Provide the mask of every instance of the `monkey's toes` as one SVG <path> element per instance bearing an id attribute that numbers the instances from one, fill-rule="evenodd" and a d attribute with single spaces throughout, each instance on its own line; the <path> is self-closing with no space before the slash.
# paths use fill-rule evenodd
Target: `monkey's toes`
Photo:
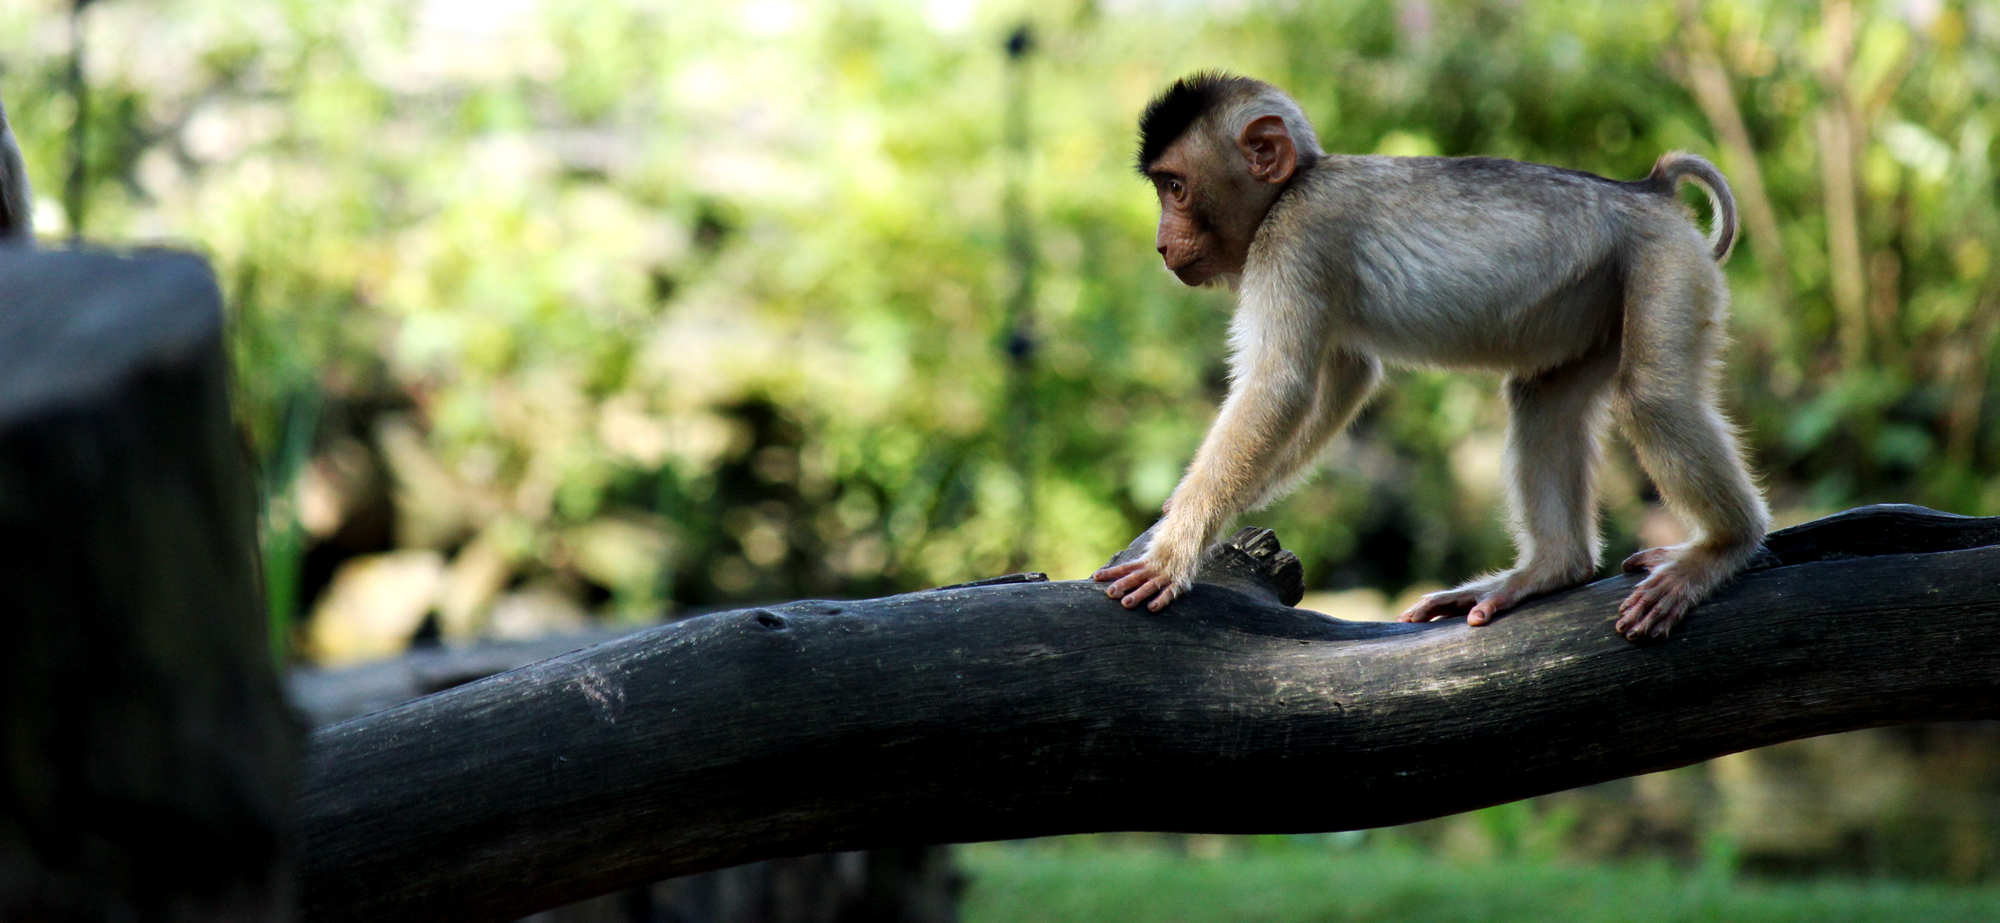
<path id="1" fill-rule="evenodd" d="M 1503 592 L 1496 592 L 1480 599 L 1467 614 L 1468 624 L 1474 626 L 1486 625 L 1499 613 L 1511 608 L 1519 601 L 1517 595 Z"/>
<path id="2" fill-rule="evenodd" d="M 1646 638 L 1665 639 L 1693 605 L 1687 596 L 1684 582 L 1661 574 L 1656 574 L 1639 584 L 1619 606 L 1620 615 L 1614 628 L 1628 640 L 1636 641 Z"/>
<path id="3" fill-rule="evenodd" d="M 1407 623 L 1421 623 L 1465 615 L 1477 601 L 1474 596 L 1448 591 L 1426 595 L 1399 616 L 1397 620 Z"/>
<path id="4" fill-rule="evenodd" d="M 1656 547 L 1637 552 L 1623 561 L 1622 570 L 1627 573 L 1637 573 L 1653 570 L 1671 561 L 1673 549 L 1666 547 Z"/>

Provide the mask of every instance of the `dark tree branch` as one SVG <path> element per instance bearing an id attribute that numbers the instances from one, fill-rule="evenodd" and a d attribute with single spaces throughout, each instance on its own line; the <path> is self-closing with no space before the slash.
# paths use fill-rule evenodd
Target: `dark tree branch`
<path id="1" fill-rule="evenodd" d="M 2000 548 L 1979 547 L 2000 524 L 1906 507 L 1873 507 L 1773 535 L 1771 568 L 1744 576 L 1700 609 L 1670 642 L 1635 647 L 1611 630 L 1615 607 L 1635 578 L 1618 576 L 1520 608 L 1486 627 L 1341 622 L 1279 603 L 1294 562 L 1254 531 L 1211 557 L 1200 585 L 1161 616 L 1123 610 L 1089 582 L 1005 582 L 857 602 L 804 602 L 698 617 L 474 683 L 316 733 L 305 770 L 303 899 L 309 921 L 501 920 L 629 885 L 771 857 L 902 844 L 985 840 L 1104 830 L 1317 831 L 1397 824 L 1701 760 L 1788 739 L 1901 722 L 2000 717 Z"/>
<path id="2" fill-rule="evenodd" d="M 2000 518 L 1980 518 L 1955 515 L 1908 504 L 1879 504 L 1847 511 L 1770 534 L 1752 569 L 1885 555 L 1940 552 L 2000 545 Z"/>

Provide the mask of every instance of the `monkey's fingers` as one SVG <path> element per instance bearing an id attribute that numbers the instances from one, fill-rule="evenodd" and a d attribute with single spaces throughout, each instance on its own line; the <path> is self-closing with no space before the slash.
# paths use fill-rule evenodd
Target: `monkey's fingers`
<path id="1" fill-rule="evenodd" d="M 1107 566 L 1094 573 L 1092 579 L 1097 582 L 1108 582 L 1116 580 L 1141 569 L 1145 564 L 1141 559 L 1116 565 Z M 1118 595 L 1114 593 L 1110 595 Z"/>
<path id="2" fill-rule="evenodd" d="M 1140 574 L 1127 577 L 1121 583 L 1145 577 L 1144 582 L 1138 585 L 1120 599 L 1120 604 L 1128 609 L 1136 608 L 1150 599 L 1154 603 L 1149 607 L 1149 611 L 1157 612 L 1173 599 L 1174 595 L 1171 591 L 1173 581 L 1163 575 Z M 1114 594 L 1118 591 L 1114 588 Z"/>
<path id="3" fill-rule="evenodd" d="M 1135 567 L 1117 578 L 1107 589 L 1107 596 L 1118 600 L 1127 608 L 1133 608 L 1153 596 L 1158 589 L 1171 581 L 1151 566 L 1142 561 Z"/>
<path id="4" fill-rule="evenodd" d="M 1161 577 L 1157 591 L 1148 607 L 1148 611 L 1158 613 L 1181 595 L 1181 590 L 1175 582 Z M 1149 583 L 1147 587 L 1151 588 L 1153 584 Z"/>

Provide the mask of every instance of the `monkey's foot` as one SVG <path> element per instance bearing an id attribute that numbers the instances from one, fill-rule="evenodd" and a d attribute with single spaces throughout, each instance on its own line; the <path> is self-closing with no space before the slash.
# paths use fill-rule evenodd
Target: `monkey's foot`
<path id="1" fill-rule="evenodd" d="M 1175 581 L 1165 570 L 1145 557 L 1135 561 L 1105 567 L 1094 574 L 1092 579 L 1098 582 L 1111 582 L 1106 594 L 1129 610 L 1149 601 L 1147 611 L 1158 612 L 1187 590 L 1189 584 L 1185 581 Z"/>
<path id="2" fill-rule="evenodd" d="M 1650 572 L 1621 603 L 1615 629 L 1630 641 L 1644 638 L 1665 639 L 1682 618 L 1702 599 L 1718 580 L 1701 580 L 1696 578 L 1714 565 L 1705 566 L 1698 553 L 1679 547 L 1658 547 L 1637 552 L 1623 562 L 1622 568 L 1626 573 Z"/>
<path id="3" fill-rule="evenodd" d="M 1482 582 L 1454 589 L 1428 594 L 1398 617 L 1401 622 L 1427 622 L 1435 620 L 1465 616 L 1469 625 L 1478 626 L 1487 624 L 1499 613 L 1517 605 L 1527 594 L 1503 582 L 1498 585 Z"/>
<path id="4" fill-rule="evenodd" d="M 1621 566 L 1625 573 L 1637 573 L 1649 571 L 1659 568 L 1673 561 L 1675 549 L 1670 547 L 1656 547 L 1637 552 L 1625 559 Z"/>
<path id="5" fill-rule="evenodd" d="M 1497 615 L 1531 599 L 1578 585 L 1590 579 L 1591 567 L 1587 563 L 1568 567 L 1527 565 L 1472 581 L 1453 589 L 1429 594 L 1398 617 L 1402 622 L 1425 622 L 1464 615 L 1471 627 L 1489 624 Z"/>
<path id="6" fill-rule="evenodd" d="M 1667 638 L 1673 628 L 1700 599 L 1685 580 L 1668 571 L 1661 571 L 1644 579 L 1620 605 L 1615 629 L 1629 640 L 1636 641 L 1647 637 L 1661 639 Z"/>

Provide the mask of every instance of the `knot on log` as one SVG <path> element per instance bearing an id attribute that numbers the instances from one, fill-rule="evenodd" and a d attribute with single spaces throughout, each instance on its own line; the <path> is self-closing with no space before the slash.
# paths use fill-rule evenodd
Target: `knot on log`
<path id="1" fill-rule="evenodd" d="M 1226 571 L 1232 576 L 1238 575 L 1286 606 L 1295 606 L 1303 597 L 1305 590 L 1302 564 L 1295 554 L 1282 548 L 1274 530 L 1246 526 L 1225 542 L 1211 549 L 1204 561 L 1199 577 L 1208 582 L 1229 583 L 1214 571 Z"/>

